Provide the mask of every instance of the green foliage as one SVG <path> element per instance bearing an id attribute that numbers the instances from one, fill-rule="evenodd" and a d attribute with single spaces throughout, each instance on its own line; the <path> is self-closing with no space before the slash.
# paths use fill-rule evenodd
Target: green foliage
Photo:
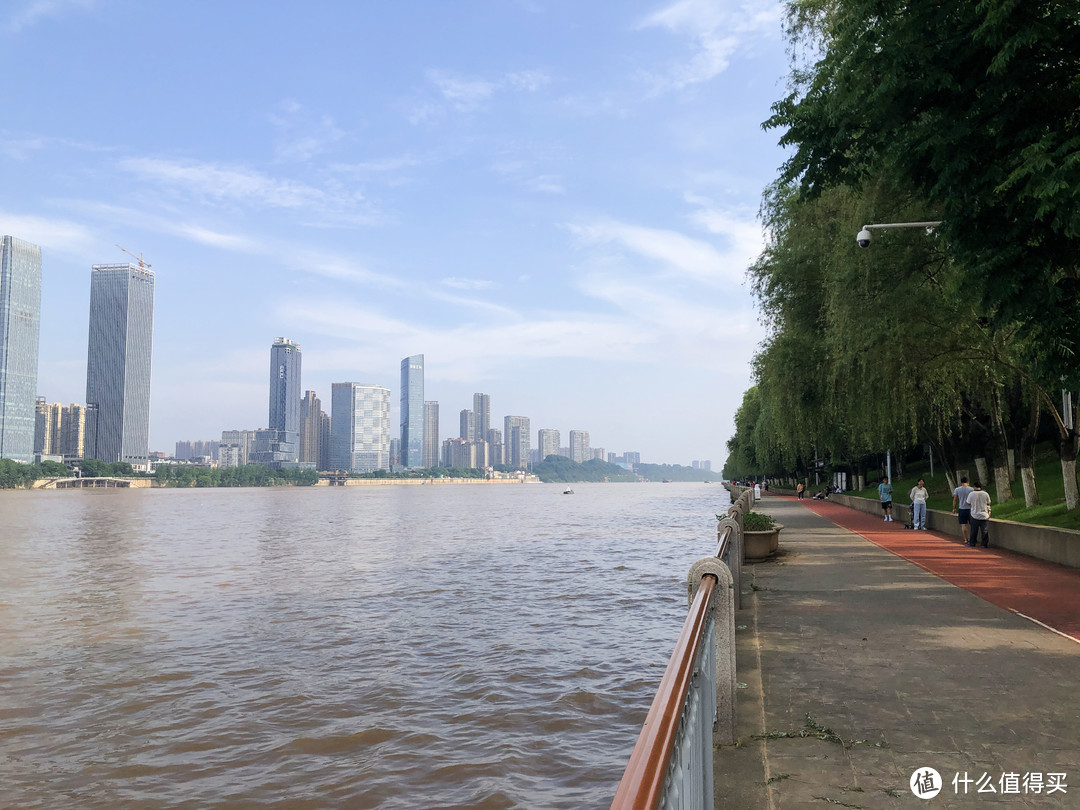
<path id="1" fill-rule="evenodd" d="M 283 469 L 274 469 L 261 465 L 248 465 L 236 467 L 214 468 L 186 465 L 159 465 L 155 472 L 155 478 L 159 484 L 169 487 L 254 487 L 292 485 L 299 486 L 311 486 L 316 484 L 320 478 L 315 470 L 293 468 Z"/>
<path id="2" fill-rule="evenodd" d="M 1077 261 L 1080 243 L 1080 19 L 1074 3 L 989 0 L 914 4 L 897 0 L 788 0 L 789 28 L 794 44 L 817 60 L 811 65 L 794 66 L 791 94 L 775 104 L 765 127 L 782 129 L 781 143 L 793 149 L 783 171 L 783 182 L 797 182 L 803 198 L 816 198 L 834 186 L 862 189 L 882 176 L 923 202 L 922 212 L 908 220 L 941 219 L 940 238 L 978 315 L 999 328 L 1018 328 L 1032 375 L 1044 382 L 1066 376 L 1068 388 L 1080 387 L 1080 284 Z M 863 220 L 845 222 L 848 243 L 860 223 L 884 221 L 871 211 Z"/>
<path id="3" fill-rule="evenodd" d="M 635 465 L 635 473 L 652 481 L 660 481 L 664 480 L 684 482 L 719 481 L 724 480 L 724 476 L 720 473 L 679 465 L 639 463 Z"/>
<path id="4" fill-rule="evenodd" d="M 617 465 L 596 459 L 579 464 L 566 457 L 553 454 L 546 457 L 544 461 L 534 466 L 532 471 L 544 483 L 559 482 L 565 483 L 580 482 L 630 482 L 638 480 L 636 475 Z"/>
<path id="5" fill-rule="evenodd" d="M 772 516 L 763 513 L 750 511 L 743 516 L 743 529 L 746 531 L 768 531 L 776 527 L 776 522 Z"/>

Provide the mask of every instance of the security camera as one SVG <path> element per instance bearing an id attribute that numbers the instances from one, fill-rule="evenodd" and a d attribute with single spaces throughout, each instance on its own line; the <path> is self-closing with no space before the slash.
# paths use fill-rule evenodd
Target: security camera
<path id="1" fill-rule="evenodd" d="M 860 230 L 856 237 L 858 245 L 862 248 L 868 248 L 871 240 L 871 232 L 865 228 Z"/>

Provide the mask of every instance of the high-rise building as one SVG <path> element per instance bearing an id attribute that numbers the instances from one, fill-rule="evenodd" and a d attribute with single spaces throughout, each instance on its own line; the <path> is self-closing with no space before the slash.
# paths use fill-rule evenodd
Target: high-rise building
<path id="1" fill-rule="evenodd" d="M 421 465 L 425 468 L 439 467 L 440 452 L 439 429 L 439 403 L 435 401 L 424 401 L 424 451 Z"/>
<path id="2" fill-rule="evenodd" d="M 92 265 L 86 396 L 88 412 L 86 456 L 108 462 L 129 462 L 135 469 L 149 470 L 149 431 L 155 274 L 143 264 Z"/>
<path id="3" fill-rule="evenodd" d="M 490 428 L 487 432 L 486 438 L 489 449 L 489 463 L 492 465 L 501 465 L 505 464 L 504 447 L 501 430 L 497 428 Z"/>
<path id="4" fill-rule="evenodd" d="M 589 448 L 589 435 L 588 431 L 576 430 L 570 430 L 570 457 L 574 462 L 581 463 L 592 459 L 592 455 Z"/>
<path id="5" fill-rule="evenodd" d="M 271 345 L 268 428 L 257 431 L 249 459 L 250 463 L 269 466 L 275 468 L 294 466 L 299 460 L 300 426 L 301 420 L 301 347 L 294 341 L 279 336 Z"/>
<path id="6" fill-rule="evenodd" d="M 331 421 L 330 416 L 323 410 L 320 415 L 319 442 L 320 442 L 319 455 L 317 466 L 317 470 L 329 470 L 333 468 L 330 465 L 330 453 Z"/>
<path id="7" fill-rule="evenodd" d="M 592 454 L 592 458 L 603 461 L 606 459 L 606 452 L 605 448 L 592 448 L 591 452 Z"/>
<path id="8" fill-rule="evenodd" d="M 252 458 L 257 430 L 227 430 L 222 432 L 219 450 L 219 462 L 222 458 L 220 447 L 236 448 L 234 454 L 236 462 L 233 466 L 244 466 L 252 462 Z M 221 466 L 230 466 L 222 462 Z"/>
<path id="9" fill-rule="evenodd" d="M 516 469 L 524 469 L 528 466 L 531 454 L 530 430 L 530 418 L 521 416 L 504 416 L 504 434 L 505 438 L 504 455 L 504 464 Z"/>
<path id="10" fill-rule="evenodd" d="M 491 404 L 490 395 L 482 393 L 474 393 L 473 398 L 474 430 L 473 439 L 478 441 L 481 440 L 487 441 L 487 434 L 491 426 Z"/>
<path id="11" fill-rule="evenodd" d="M 33 462 L 36 423 L 36 405 L 42 275 L 41 249 L 35 245 L 5 234 L 0 249 L 0 457 L 27 463 Z"/>
<path id="12" fill-rule="evenodd" d="M 559 453 L 560 441 L 560 431 L 553 429 L 540 429 L 538 432 L 538 441 L 539 457 L 540 461 L 544 461 L 549 455 L 556 455 Z"/>
<path id="13" fill-rule="evenodd" d="M 299 444 L 299 461 L 316 465 L 316 469 L 325 469 L 320 466 L 322 418 L 323 414 L 320 398 L 316 396 L 315 391 L 307 390 L 301 402 L 301 410 Z"/>
<path id="14" fill-rule="evenodd" d="M 471 468 L 476 466 L 475 455 L 476 444 L 461 438 L 453 438 L 443 441 L 443 467 Z"/>
<path id="15" fill-rule="evenodd" d="M 401 443 L 400 439 L 396 437 L 392 437 L 390 441 L 389 461 L 390 469 L 392 470 L 396 467 L 402 466 L 401 457 Z"/>
<path id="16" fill-rule="evenodd" d="M 640 454 L 639 452 L 631 451 L 626 451 L 624 454 L 625 462 L 629 465 L 635 465 L 641 463 Z"/>
<path id="17" fill-rule="evenodd" d="M 402 464 L 408 468 L 419 468 L 423 465 L 424 442 L 424 354 L 408 356 L 401 361 L 400 432 Z"/>
<path id="18" fill-rule="evenodd" d="M 460 428 L 459 433 L 459 437 L 466 441 L 474 441 L 477 435 L 476 433 L 475 412 L 464 408 L 459 415 L 459 422 Z"/>
<path id="19" fill-rule="evenodd" d="M 387 468 L 389 464 L 390 426 L 390 390 L 384 387 L 347 382 L 332 384 L 330 469 L 360 472 L 369 472 Z"/>

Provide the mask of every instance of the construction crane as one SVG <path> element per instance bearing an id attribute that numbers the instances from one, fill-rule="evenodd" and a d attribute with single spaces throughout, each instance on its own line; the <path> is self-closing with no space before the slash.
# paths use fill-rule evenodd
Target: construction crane
<path id="1" fill-rule="evenodd" d="M 116 246 L 124 252 L 136 259 L 138 262 L 139 268 L 143 270 L 149 269 L 152 265 L 144 260 L 141 253 L 137 256 L 132 252 L 117 243 Z"/>

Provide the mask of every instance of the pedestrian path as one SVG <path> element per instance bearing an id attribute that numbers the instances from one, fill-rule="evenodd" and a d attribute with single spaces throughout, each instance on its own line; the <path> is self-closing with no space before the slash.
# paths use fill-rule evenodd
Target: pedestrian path
<path id="1" fill-rule="evenodd" d="M 857 533 L 871 542 L 992 603 L 1046 625 L 1080 643 L 1080 571 L 1004 550 L 967 547 L 957 538 L 934 532 L 905 529 L 901 522 L 884 522 L 882 518 L 827 501 L 803 499 L 803 505 L 840 526 Z"/>
<path id="2" fill-rule="evenodd" d="M 1018 807 L 1080 807 L 1080 644 L 1024 618 L 1015 611 L 1056 621 L 1062 633 L 1077 629 L 1076 579 L 1069 570 L 993 550 L 970 549 L 932 532 L 914 532 L 836 504 L 773 496 L 756 506 L 784 523 L 778 558 L 744 567 L 743 606 L 736 618 L 738 700 L 737 745 L 717 747 L 713 761 L 717 808 L 911 808 L 924 803 L 911 789 L 912 775 L 936 771 L 940 793 L 926 804 L 935 808 L 1001 804 Z M 1030 598 L 1051 579 L 1060 605 L 1040 604 Z M 1072 595 L 1053 578 L 1058 572 L 1074 585 Z"/>

